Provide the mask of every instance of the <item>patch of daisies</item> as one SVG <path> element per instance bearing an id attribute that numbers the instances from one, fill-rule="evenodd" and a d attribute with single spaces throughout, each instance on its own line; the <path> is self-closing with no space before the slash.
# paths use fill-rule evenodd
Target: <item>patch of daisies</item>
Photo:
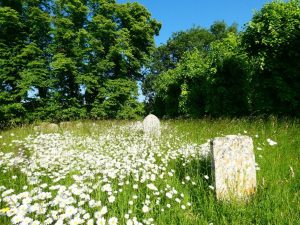
<path id="1" fill-rule="evenodd" d="M 185 166 L 193 159 L 206 157 L 209 149 L 208 144 L 201 145 L 191 144 L 182 144 L 180 138 L 172 135 L 161 139 L 144 136 L 136 127 L 124 126 L 125 127 L 108 129 L 105 134 L 93 133 L 89 136 L 80 136 L 69 132 L 31 135 L 23 140 L 13 140 L 12 145 L 18 149 L 18 154 L 0 152 L 0 161 L 1 177 L 6 179 L 8 183 L 18 183 L 18 186 L 4 185 L 0 186 L 0 221 L 8 221 L 12 224 L 28 225 L 51 224 L 59 225 L 64 224 L 76 225 L 81 224 L 107 224 L 111 225 L 120 224 L 155 224 L 155 215 L 176 207 L 180 210 L 187 210 L 191 205 L 189 197 L 175 188 L 172 181 L 176 173 L 169 164 L 178 160 Z M 182 182 L 197 185 L 187 174 Z M 15 174 L 16 169 L 19 173 Z"/>

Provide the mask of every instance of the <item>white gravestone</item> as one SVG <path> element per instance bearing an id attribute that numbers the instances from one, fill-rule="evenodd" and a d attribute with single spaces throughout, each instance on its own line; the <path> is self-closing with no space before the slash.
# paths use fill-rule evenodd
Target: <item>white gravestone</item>
<path id="1" fill-rule="evenodd" d="M 253 150 L 253 142 L 251 138 L 247 136 L 228 135 L 224 137 L 218 137 L 211 140 L 212 162 L 214 183 L 217 199 L 222 200 L 231 200 L 229 199 L 243 200 L 255 193 L 256 189 L 256 173 L 255 158 Z"/>
<path id="2" fill-rule="evenodd" d="M 160 122 L 158 118 L 154 115 L 153 114 L 149 114 L 143 121 L 143 130 L 146 135 L 155 136 L 159 137 L 161 134 L 160 126 Z"/>

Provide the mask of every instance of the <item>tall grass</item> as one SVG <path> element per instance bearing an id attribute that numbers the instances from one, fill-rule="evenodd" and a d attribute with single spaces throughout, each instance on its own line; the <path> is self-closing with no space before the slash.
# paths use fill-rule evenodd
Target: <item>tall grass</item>
<path id="1" fill-rule="evenodd" d="M 211 178 L 205 180 L 204 175 L 210 175 L 210 163 L 206 160 L 193 159 L 187 165 L 180 159 L 172 160 L 168 166 L 168 170 L 175 170 L 174 175 L 156 183 L 156 187 L 164 187 L 164 183 L 171 185 L 180 193 L 184 194 L 183 203 L 190 202 L 192 205 L 184 210 L 174 203 L 170 208 L 166 208 L 167 199 L 162 198 L 159 205 L 145 215 L 141 210 L 143 204 L 138 200 L 150 192 L 145 185 L 139 185 L 139 190 L 134 190 L 131 185 L 123 186 L 123 192 L 118 194 L 116 202 L 109 208 L 108 215 L 119 217 L 119 224 L 126 224 L 124 217 L 130 207 L 134 215 L 141 220 L 145 217 L 154 219 L 154 224 L 250 224 L 299 224 L 300 213 L 300 123 L 296 120 L 279 120 L 272 118 L 267 120 L 257 119 L 219 119 L 213 120 L 209 119 L 195 120 L 173 120 L 163 121 L 162 124 L 168 128 L 164 130 L 163 140 L 172 143 L 193 143 L 200 144 L 205 143 L 208 138 L 232 134 L 245 134 L 253 138 L 255 149 L 255 157 L 260 169 L 257 173 L 258 185 L 256 194 L 248 203 L 225 202 L 217 201 L 213 191 L 210 187 L 211 183 Z M 58 132 L 72 131 L 77 136 L 88 137 L 92 135 L 105 133 L 107 129 L 128 124 L 124 121 L 83 121 L 82 125 L 76 126 L 77 122 Z M 0 151 L 18 154 L 19 148 L 14 145 L 10 145 L 14 139 L 23 139 L 31 134 L 35 133 L 32 125 L 5 131 L 0 133 Z M 17 192 L 21 192 L 24 185 L 28 185 L 25 176 L 16 167 L 4 173 L 0 163 L 0 186 L 3 185 L 7 188 L 13 188 Z M 99 190 L 90 194 L 105 203 L 107 197 Z M 0 214 L 0 225 L 12 224 L 9 217 Z M 133 192 L 138 195 L 137 201 L 131 206 L 127 205 L 131 198 Z M 59 183 L 67 186 L 72 184 L 71 175 Z M 277 142 L 276 146 L 270 146 L 267 142 L 268 137 Z M 185 180 L 186 175 L 190 177 L 194 184 Z M 44 182 L 51 184 L 53 180 L 45 178 Z M 4 203 L 0 201 L 0 209 L 7 207 Z M 134 184 L 134 180 L 128 177 L 129 183 Z M 87 212 L 94 213 L 94 211 L 86 207 Z M 26 149 L 29 158 L 31 149 Z M 16 180 L 10 178 L 17 174 Z M 96 122 L 97 129 L 92 129 Z M 162 151 L 167 147 L 162 145 Z M 73 171 L 75 175 L 79 171 Z"/>

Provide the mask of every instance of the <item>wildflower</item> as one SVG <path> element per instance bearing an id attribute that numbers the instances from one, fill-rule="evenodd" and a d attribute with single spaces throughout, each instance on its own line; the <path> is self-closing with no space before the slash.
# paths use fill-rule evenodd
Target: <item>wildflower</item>
<path id="1" fill-rule="evenodd" d="M 90 214 L 89 213 L 85 213 L 87 214 L 84 214 L 83 219 L 87 220 L 88 219 L 90 218 Z"/>
<path id="2" fill-rule="evenodd" d="M 179 203 L 182 201 L 178 198 L 176 198 L 175 201 Z"/>
<path id="3" fill-rule="evenodd" d="M 94 225 L 94 220 L 93 219 L 89 219 L 87 222 L 87 225 Z"/>
<path id="4" fill-rule="evenodd" d="M 149 212 L 150 210 L 148 206 L 144 205 L 142 208 L 142 211 L 145 213 Z"/>
<path id="5" fill-rule="evenodd" d="M 108 224 L 111 225 L 117 225 L 118 223 L 118 219 L 116 217 L 112 217 L 108 220 Z"/>
<path id="6" fill-rule="evenodd" d="M 155 174 L 151 174 L 150 180 L 153 181 L 155 181 L 156 177 L 156 175 Z"/>
<path id="7" fill-rule="evenodd" d="M 112 203 L 115 201 L 115 198 L 112 194 L 108 199 L 109 202 Z"/>
<path id="8" fill-rule="evenodd" d="M 0 214 L 3 213 L 4 214 L 10 210 L 10 208 L 8 207 L 6 208 L 0 209 Z"/>
<path id="9" fill-rule="evenodd" d="M 64 225 L 63 221 L 64 220 L 61 219 L 57 220 L 58 221 L 54 224 L 57 225 Z"/>
<path id="10" fill-rule="evenodd" d="M 97 219 L 96 224 L 99 225 L 105 225 L 106 223 L 106 222 L 105 218 L 101 217 Z"/>
<path id="11" fill-rule="evenodd" d="M 53 223 L 53 219 L 51 218 L 47 218 L 44 222 L 45 225 L 49 225 Z"/>
<path id="12" fill-rule="evenodd" d="M 158 190 L 156 186 L 154 184 L 150 183 L 151 184 L 147 184 L 147 186 L 150 190 L 157 191 Z"/>
<path id="13" fill-rule="evenodd" d="M 35 224 L 33 225 L 40 224 L 40 222 L 38 221 L 34 221 L 33 223 L 33 219 L 28 217 L 25 217 L 21 224 L 23 225 L 24 223 L 24 225 L 31 224 L 29 225 Z"/>
<path id="14" fill-rule="evenodd" d="M 110 192 L 112 191 L 111 185 L 109 184 L 104 184 L 106 185 L 102 186 L 101 190 L 103 191 Z"/>
<path id="15" fill-rule="evenodd" d="M 82 223 L 83 222 L 80 218 L 76 217 L 72 219 L 71 219 L 69 224 L 72 225 L 78 225 Z"/>
<path id="16" fill-rule="evenodd" d="M 32 222 L 31 225 L 38 225 L 42 224 L 38 221 L 36 220 Z"/>
<path id="17" fill-rule="evenodd" d="M 23 221 L 24 219 L 23 215 L 18 214 L 14 216 L 11 221 L 13 225 L 14 224 L 17 224 Z"/>
<path id="18" fill-rule="evenodd" d="M 137 195 L 133 195 L 133 199 L 137 199 L 139 197 Z"/>
<path id="19" fill-rule="evenodd" d="M 204 177 L 207 181 L 209 178 L 209 176 L 208 175 L 204 175 Z"/>
<path id="20" fill-rule="evenodd" d="M 72 215 L 76 214 L 78 210 L 73 206 L 67 206 L 65 209 L 65 215 L 70 218 Z"/>
<path id="21" fill-rule="evenodd" d="M 101 214 L 99 215 L 105 215 L 108 211 L 106 206 L 102 207 L 102 208 L 99 213 Z"/>
<path id="22" fill-rule="evenodd" d="M 277 142 L 274 141 L 270 139 L 267 139 L 267 141 L 271 147 L 272 146 L 277 145 Z"/>
<path id="23" fill-rule="evenodd" d="M 168 192 L 167 191 L 166 196 L 171 199 L 173 197 L 172 193 Z"/>

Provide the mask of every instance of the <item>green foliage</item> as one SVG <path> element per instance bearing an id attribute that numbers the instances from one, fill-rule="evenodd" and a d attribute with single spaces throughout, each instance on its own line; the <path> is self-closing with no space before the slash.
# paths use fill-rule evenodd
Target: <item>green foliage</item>
<path id="1" fill-rule="evenodd" d="M 223 21 L 217 21 L 208 29 L 194 27 L 186 31 L 176 32 L 165 44 L 155 48 L 153 36 L 158 34 L 162 24 L 154 20 L 146 8 L 136 2 L 119 4 L 114 0 L 40 0 L 18 0 L 14 1 L 0 0 L 0 121 L 13 123 L 38 120 L 51 120 L 55 121 L 85 118 L 136 118 L 145 111 L 153 112 L 159 116 L 176 117 L 197 117 L 206 115 L 217 116 L 240 116 L 250 114 L 270 114 L 299 116 L 300 98 L 300 54 L 300 5 L 299 0 L 284 1 L 276 1 L 266 4 L 260 11 L 256 12 L 253 18 L 246 27 L 245 32 L 238 32 L 236 23 L 229 26 Z M 143 92 L 146 97 L 145 107 L 137 101 L 137 85 L 138 81 L 143 81 Z"/>
<path id="2" fill-rule="evenodd" d="M 165 45 L 161 45 L 154 53 L 148 66 L 149 70 L 149 75 L 147 75 L 143 83 L 143 92 L 146 96 L 146 102 L 147 111 L 154 111 L 157 115 L 177 116 L 181 115 L 190 116 L 198 116 L 203 114 L 205 110 L 203 106 L 204 102 L 201 96 L 206 92 L 202 79 L 196 76 L 200 80 L 196 81 L 196 78 L 190 79 L 196 75 L 205 73 L 202 71 L 198 71 L 199 67 L 202 69 L 207 66 L 209 62 L 204 62 L 202 58 L 204 58 L 211 52 L 211 43 L 215 41 L 221 40 L 230 33 L 236 34 L 237 32 L 236 23 L 228 27 L 224 21 L 217 21 L 208 29 L 204 29 L 199 27 L 195 27 L 184 32 L 183 31 L 175 33 L 172 36 Z M 161 92 L 155 83 L 159 83 L 163 86 L 166 84 L 160 83 L 160 76 L 165 76 L 164 81 L 169 77 L 173 83 L 168 90 L 164 88 L 166 92 Z M 189 93 L 189 97 L 185 96 L 181 96 L 181 85 L 188 85 L 188 90 L 183 91 Z M 187 56 L 187 52 L 194 52 L 197 51 L 196 55 L 191 56 Z M 189 81 L 182 79 L 182 75 L 179 74 L 184 74 L 189 77 Z M 166 107 L 160 107 L 161 103 Z M 189 109 L 184 109 L 181 107 L 188 107 Z M 196 59 L 197 57 L 201 57 L 201 59 Z M 168 73 L 168 75 L 163 75 L 164 73 Z M 195 65 L 199 63 L 199 66 Z M 173 72 L 170 70 L 176 70 Z M 206 66 L 202 64 L 207 64 Z M 185 84 L 187 82 L 190 84 Z"/>
<path id="3" fill-rule="evenodd" d="M 208 80 L 208 89 L 206 107 L 206 113 L 215 116 L 239 116 L 247 114 L 249 111 L 249 106 L 248 102 L 249 96 L 249 83 L 251 79 L 249 59 L 247 57 L 240 49 L 240 40 L 238 36 L 229 33 L 229 35 L 221 41 L 214 41 L 211 46 L 211 51 L 208 57 L 211 63 L 210 68 L 211 73 Z"/>
<path id="4" fill-rule="evenodd" d="M 92 117 L 97 118 L 108 118 L 127 119 L 131 119 L 136 118 L 140 115 L 143 115 L 143 109 L 141 103 L 137 103 L 138 91 L 137 83 L 128 79 L 121 78 L 114 80 L 109 80 L 100 88 L 99 93 L 93 105 L 91 112 Z"/>
<path id="5" fill-rule="evenodd" d="M 256 70 L 254 74 L 252 83 L 253 93 L 253 110 L 262 113 L 272 113 L 288 115 L 299 116 L 300 98 L 300 78 L 299 74 L 300 68 L 300 34 L 299 30 L 300 24 L 300 2 L 292 0 L 287 2 L 277 1 L 266 4 L 261 10 L 255 14 L 251 22 L 250 21 L 243 36 L 243 44 L 247 53 L 256 61 Z"/>
<path id="6" fill-rule="evenodd" d="M 239 37 L 233 33 L 229 33 L 226 38 L 212 42 L 210 45 L 210 51 L 203 53 L 196 49 L 194 51 L 185 53 L 182 59 L 173 70 L 169 70 L 161 74 L 155 81 L 155 89 L 156 93 L 155 100 L 158 104 L 163 105 L 164 111 L 159 111 L 158 114 L 172 116 L 198 117 L 207 114 L 214 116 L 228 115 L 231 116 L 242 115 L 248 112 L 248 97 L 249 69 L 248 59 L 241 51 L 239 47 Z"/>
<path id="7" fill-rule="evenodd" d="M 222 21 L 215 22 L 209 30 L 194 28 L 185 32 L 176 33 L 166 44 L 158 47 L 153 59 L 149 66 L 149 74 L 144 81 L 143 90 L 147 100 L 147 111 L 153 111 L 160 116 L 175 117 L 179 116 L 190 117 L 197 117 L 205 115 L 218 116 L 240 116 L 252 114 L 265 115 L 273 114 L 282 115 L 299 116 L 300 98 L 300 79 L 299 75 L 300 67 L 300 41 L 299 31 L 300 23 L 300 1 L 292 0 L 287 2 L 277 1 L 266 4 L 261 11 L 256 12 L 252 20 L 247 26 L 245 32 L 238 33 L 235 23 L 229 27 Z"/>
<path id="8" fill-rule="evenodd" d="M 24 94 L 19 86 L 20 82 L 20 71 L 22 68 L 22 64 L 18 57 L 22 48 L 23 48 L 25 39 L 24 31 L 24 25 L 21 20 L 19 13 L 15 9 L 8 7 L 4 6 L 0 8 L 0 116 L 0 120 L 6 123 L 6 122 L 10 121 L 14 122 L 18 122 L 19 118 L 20 117 L 24 116 L 24 109 L 21 103 Z"/>
<path id="9" fill-rule="evenodd" d="M 253 138 L 255 159 L 260 169 L 256 171 L 257 177 L 257 193 L 245 204 L 221 202 L 215 198 L 214 191 L 209 188 L 211 184 L 211 172 L 210 163 L 196 159 L 188 160 L 174 159 L 171 163 L 166 165 L 166 171 L 174 171 L 173 176 L 164 176 L 164 179 L 149 180 L 144 182 L 154 183 L 159 189 L 164 189 L 167 183 L 176 189 L 180 199 L 180 194 L 184 193 L 184 200 L 179 204 L 174 201 L 176 197 L 173 194 L 173 200 L 167 200 L 163 197 L 159 204 L 155 206 L 155 199 L 151 198 L 151 205 L 156 208 L 145 214 L 141 212 L 145 196 L 154 193 L 145 187 L 147 183 L 139 184 L 139 190 L 132 189 L 133 184 L 137 183 L 135 179 L 128 178 L 129 184 L 122 186 L 122 192 L 114 195 L 116 199 L 114 203 L 108 203 L 106 196 L 99 190 L 90 193 L 92 199 L 101 200 L 102 204 L 108 206 L 108 216 L 114 216 L 118 218 L 120 224 L 127 224 L 123 214 L 132 209 L 131 215 L 141 219 L 152 217 L 156 225 L 172 225 L 179 224 L 184 225 L 207 224 L 237 225 L 262 224 L 299 224 L 300 198 L 299 194 L 300 182 L 300 162 L 299 157 L 300 151 L 299 147 L 300 141 L 300 121 L 288 119 L 280 120 L 272 117 L 266 120 L 258 119 L 224 119 L 178 120 L 162 121 L 162 127 L 166 126 L 159 141 L 163 147 L 159 149 L 162 154 L 166 151 L 172 149 L 179 149 L 188 144 L 204 144 L 209 138 L 225 135 L 242 133 L 246 131 L 249 136 Z M 62 127 L 63 131 L 71 131 L 80 140 L 87 141 L 91 139 L 97 140 L 104 135 L 108 135 L 107 131 L 118 127 L 132 125 L 123 121 L 96 121 L 80 121 L 72 122 L 66 127 Z M 20 148 L 15 146 L 16 140 L 22 141 L 27 137 L 35 134 L 34 125 L 30 125 L 0 132 L 0 152 L 10 152 L 19 158 L 25 153 L 29 160 L 32 153 L 31 149 L 23 149 L 21 156 Z M 14 188 L 16 194 L 24 192 L 23 187 L 28 186 L 29 191 L 41 184 L 33 185 L 28 184 L 26 175 L 17 168 L 5 171 L 2 164 L 0 176 L 0 186 L 4 185 L 7 189 Z M 71 150 L 82 150 L 82 154 L 86 155 L 86 152 L 91 152 L 90 147 L 74 140 Z M 69 186 L 73 183 L 73 170 L 65 179 L 61 180 L 59 184 Z M 11 217 L 0 215 L 0 225 L 12 225 Z M 49 187 L 57 184 L 53 179 L 42 177 L 42 183 L 47 183 Z M 86 204 L 82 206 L 86 213 L 93 215 L 95 211 Z M 139 196 L 134 202 L 134 208 L 127 204 L 135 193 Z M 112 188 L 119 189 L 118 180 L 111 180 Z M 276 146 L 270 146 L 267 141 L 268 137 L 277 142 Z M 121 144 L 113 141 L 117 138 L 113 135 L 111 145 L 117 148 Z M 183 211 L 180 206 L 188 201 L 192 204 Z M 142 136 L 139 134 L 133 143 L 133 147 L 140 142 Z M 44 215 L 39 215 L 38 219 L 42 221 L 48 217 Z M 155 156 L 155 160 L 159 164 L 163 158 Z M 103 152 L 101 147 L 100 154 L 107 154 L 107 147 Z M 2 201 L 0 205 L 1 209 L 7 207 Z M 125 132 L 126 142 L 131 135 Z M 94 182 L 98 182 L 100 176 L 96 176 Z M 166 207 L 166 203 L 171 203 L 171 208 Z M 210 176 L 208 180 L 204 179 L 206 175 Z M 17 176 L 17 179 L 12 179 L 11 176 Z M 83 126 L 78 129 L 78 123 Z M 190 181 L 184 178 L 190 176 Z M 83 166 L 78 162 L 77 167 Z M 160 212 L 163 207 L 165 212 Z M 90 151 L 85 151 L 87 147 Z"/>
<path id="10" fill-rule="evenodd" d="M 161 25 L 155 20 L 151 18 L 151 14 L 142 6 L 137 3 L 118 4 L 113 0 L 73 0 L 69 1 L 59 0 L 36 0 L 12 1 L 0 0 L 0 103 L 1 121 L 14 121 L 16 116 L 19 122 L 39 120 L 64 120 L 84 118 L 91 114 L 95 114 L 95 105 L 102 105 L 104 118 L 134 118 L 144 110 L 137 101 L 136 95 L 125 89 L 135 90 L 137 81 L 142 78 L 141 69 L 154 49 L 154 41 L 153 36 L 158 34 Z M 124 91 L 128 99 L 123 101 L 123 97 L 110 96 L 109 91 L 114 91 L 114 89 Z M 102 102 L 99 98 L 104 95 L 115 100 Z M 116 81 L 124 79 L 125 84 Z"/>

